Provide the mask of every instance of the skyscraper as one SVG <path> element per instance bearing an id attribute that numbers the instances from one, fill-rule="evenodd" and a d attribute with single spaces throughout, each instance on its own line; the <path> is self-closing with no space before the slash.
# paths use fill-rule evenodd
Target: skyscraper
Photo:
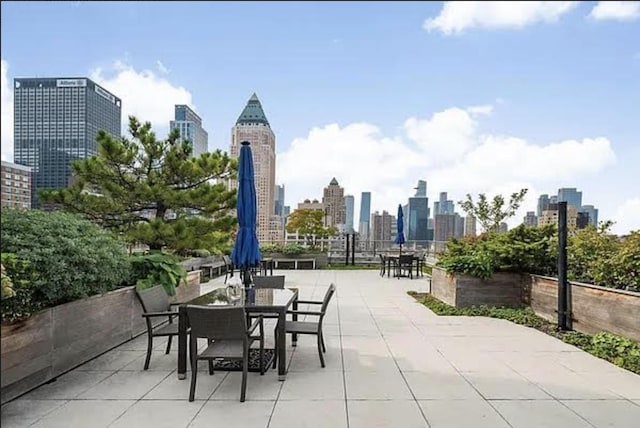
<path id="1" fill-rule="evenodd" d="M 170 129 L 178 129 L 180 133 L 181 138 L 190 142 L 192 147 L 192 156 L 197 157 L 208 151 L 208 132 L 202 128 L 202 121 L 199 115 L 186 105 L 175 105 L 175 119 L 170 122 Z"/>
<path id="2" fill-rule="evenodd" d="M 354 196 L 350 195 L 346 195 L 344 198 L 345 202 L 345 231 L 348 233 L 354 233 Z"/>
<path id="3" fill-rule="evenodd" d="M 589 224 L 597 226 L 598 222 L 598 209 L 596 208 L 592 205 L 583 205 L 580 211 L 583 212 L 587 213 L 589 218 L 588 220 Z"/>
<path id="4" fill-rule="evenodd" d="M 88 78 L 52 78 L 14 78 L 14 163 L 32 167 L 31 203 L 33 208 L 40 207 L 36 192 L 43 188 L 59 189 L 68 187 L 72 175 L 71 166 L 72 161 L 91 157 L 97 154 L 97 145 L 96 138 L 100 129 L 115 137 L 121 137 L 121 100 Z"/>
<path id="5" fill-rule="evenodd" d="M 396 223 L 395 216 L 390 215 L 387 211 L 383 211 L 381 215 L 376 211 L 371 217 L 371 226 L 372 224 L 371 236 L 373 241 L 379 241 L 380 248 L 391 245 L 393 224 Z"/>
<path id="6" fill-rule="evenodd" d="M 543 211 L 545 211 L 549 209 L 550 200 L 548 194 L 541 194 L 538 199 L 538 201 L 536 215 L 539 219 L 542 215 Z"/>
<path id="7" fill-rule="evenodd" d="M 326 208 L 329 226 L 344 226 L 345 222 L 344 188 L 340 187 L 335 177 L 334 177 L 328 186 L 324 188 L 322 201 Z"/>
<path id="8" fill-rule="evenodd" d="M 361 192 L 361 205 L 359 223 L 358 228 L 358 232 L 360 236 L 360 241 L 365 241 L 369 240 L 370 236 L 370 227 L 371 205 L 371 192 Z"/>
<path id="9" fill-rule="evenodd" d="M 258 239 L 263 242 L 277 241 L 279 237 L 277 231 L 272 238 L 270 231 L 271 216 L 274 215 L 275 203 L 275 135 L 271 128 L 258 98 L 254 92 L 238 118 L 236 124 L 232 128 L 232 138 L 230 152 L 230 158 L 238 158 L 241 141 L 250 141 L 254 164 L 255 183 L 257 200 L 257 231 Z"/>
<path id="10" fill-rule="evenodd" d="M 456 230 L 456 215 L 452 214 L 436 214 L 434 220 L 434 240 L 442 242 L 443 241 L 447 241 L 451 238 L 455 236 Z"/>
<path id="11" fill-rule="evenodd" d="M 417 186 L 413 189 L 417 190 L 413 198 L 409 198 L 405 215 L 407 235 L 407 240 L 425 241 L 430 239 L 429 226 L 429 218 L 430 214 L 429 205 L 429 201 L 427 197 L 427 182 L 423 180 L 418 180 Z"/>
<path id="12" fill-rule="evenodd" d="M 464 235 L 467 236 L 476 236 L 476 219 L 475 217 L 471 215 L 467 215 L 465 218 Z"/>
<path id="13" fill-rule="evenodd" d="M 275 188 L 274 212 L 274 214 L 283 217 L 284 215 L 284 209 L 285 189 L 285 185 L 276 185 Z"/>
<path id="14" fill-rule="evenodd" d="M 538 220 L 537 215 L 536 217 L 535 212 L 529 210 L 523 220 L 523 224 L 527 226 L 537 226 Z"/>
<path id="15" fill-rule="evenodd" d="M 434 217 L 439 214 L 454 214 L 454 202 L 447 199 L 447 192 L 441 192 L 439 196 L 439 201 L 434 202 L 434 214 L 433 212 Z"/>
<path id="16" fill-rule="evenodd" d="M 578 210 L 580 210 L 582 206 L 582 192 L 578 192 L 576 188 L 560 188 L 558 191 L 557 202 L 567 202 L 567 205 L 572 205 Z"/>

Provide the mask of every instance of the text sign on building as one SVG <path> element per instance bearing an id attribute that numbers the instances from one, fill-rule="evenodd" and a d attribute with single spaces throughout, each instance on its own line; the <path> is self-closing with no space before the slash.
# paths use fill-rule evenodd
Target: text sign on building
<path id="1" fill-rule="evenodd" d="M 59 87 L 86 87 L 86 79 L 57 79 L 56 86 Z"/>
<path id="2" fill-rule="evenodd" d="M 116 98 L 111 94 L 97 85 L 95 85 L 95 92 L 101 96 L 114 103 L 116 102 Z"/>

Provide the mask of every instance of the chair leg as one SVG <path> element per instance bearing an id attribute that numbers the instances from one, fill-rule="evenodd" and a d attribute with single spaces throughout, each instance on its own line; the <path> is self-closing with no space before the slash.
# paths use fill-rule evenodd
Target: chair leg
<path id="1" fill-rule="evenodd" d="M 320 335 L 319 334 L 321 340 L 322 350 L 325 354 L 326 353 L 326 349 L 324 340 L 323 335 L 321 332 Z"/>
<path id="2" fill-rule="evenodd" d="M 243 402 L 245 401 L 246 389 L 247 380 L 248 368 L 248 356 L 249 350 L 246 346 L 244 351 L 243 358 L 243 372 L 242 377 L 241 392 L 240 401 Z"/>
<path id="3" fill-rule="evenodd" d="M 265 370 L 264 365 L 264 337 L 263 335 L 260 339 L 260 347 L 259 352 L 260 364 L 260 375 L 264 375 Z"/>
<path id="4" fill-rule="evenodd" d="M 146 357 L 144 366 L 144 370 L 147 370 L 149 366 L 150 360 L 153 344 L 153 337 L 151 333 L 152 332 L 148 332 L 148 343 Z"/>
<path id="5" fill-rule="evenodd" d="M 190 387 L 189 400 L 190 402 L 194 401 L 196 384 L 197 372 L 197 357 L 193 356 L 192 355 L 191 362 L 191 368 L 192 366 L 191 375 L 191 383 Z"/>
<path id="6" fill-rule="evenodd" d="M 325 363 L 322 350 L 321 337 L 319 333 L 317 336 L 317 340 L 318 352 L 321 363 L 321 367 L 323 368 L 325 367 Z"/>
<path id="7" fill-rule="evenodd" d="M 274 330 L 274 337 L 275 341 L 274 348 L 274 356 L 273 361 L 272 368 L 275 369 L 277 365 L 278 351 L 278 342 L 279 344 L 278 329 L 276 324 L 276 328 Z"/>
<path id="8" fill-rule="evenodd" d="M 214 367 L 213 360 L 208 360 L 209 370 L 209 375 L 213 375 L 214 373 Z"/>
<path id="9" fill-rule="evenodd" d="M 169 354 L 171 347 L 172 341 L 172 337 L 174 336 L 168 336 L 168 340 L 165 354 Z"/>

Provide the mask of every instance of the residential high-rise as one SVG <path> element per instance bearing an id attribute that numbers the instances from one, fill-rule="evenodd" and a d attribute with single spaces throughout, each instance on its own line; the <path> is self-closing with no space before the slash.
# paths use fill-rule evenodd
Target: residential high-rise
<path id="1" fill-rule="evenodd" d="M 285 185 L 276 185 L 275 188 L 274 214 L 283 217 L 285 193 Z"/>
<path id="2" fill-rule="evenodd" d="M 335 177 L 334 177 L 328 186 L 324 188 L 322 202 L 326 207 L 329 226 L 343 227 L 345 223 L 345 217 L 344 188 L 340 187 Z"/>
<path id="3" fill-rule="evenodd" d="M 181 138 L 190 142 L 192 147 L 192 156 L 197 157 L 208 151 L 208 132 L 202 128 L 202 121 L 199 115 L 186 105 L 175 105 L 175 113 L 174 120 L 170 121 L 170 129 L 178 129 L 180 133 Z"/>
<path id="4" fill-rule="evenodd" d="M 500 233 L 504 233 L 508 232 L 508 225 L 506 222 L 502 222 L 499 224 L 498 231 Z"/>
<path id="5" fill-rule="evenodd" d="M 383 211 L 381 215 L 376 211 L 371 216 L 371 240 L 379 242 L 379 248 L 390 246 L 393 238 L 392 232 L 393 226 L 396 222 L 395 216 L 390 215 L 387 211 Z"/>
<path id="6" fill-rule="evenodd" d="M 437 214 L 434 218 L 434 241 L 447 241 L 455 236 L 456 230 L 456 214 Z"/>
<path id="7" fill-rule="evenodd" d="M 542 214 L 542 212 L 549 209 L 550 200 L 548 194 L 541 194 L 538 199 L 538 201 L 536 215 L 539 219 L 540 218 Z"/>
<path id="8" fill-rule="evenodd" d="M 455 218 L 454 237 L 454 238 L 459 239 L 457 238 L 462 238 L 464 235 L 465 218 L 461 216 L 457 213 L 454 213 Z"/>
<path id="9" fill-rule="evenodd" d="M 557 202 L 567 202 L 567 206 L 568 205 L 574 206 L 578 211 L 582 206 L 582 192 L 578 192 L 576 188 L 560 188 L 558 191 Z"/>
<path id="10" fill-rule="evenodd" d="M 588 220 L 589 224 L 597 226 L 598 222 L 598 209 L 596 208 L 592 205 L 583 205 L 580 211 L 588 214 L 589 219 Z"/>
<path id="11" fill-rule="evenodd" d="M 121 100 L 88 78 L 69 78 L 14 78 L 14 161 L 18 164 L 32 167 L 31 205 L 35 208 L 40 206 L 37 196 L 37 191 L 44 188 L 59 189 L 68 187 L 72 175 L 71 164 L 73 160 L 89 158 L 97 154 L 97 145 L 96 138 L 100 129 L 115 137 L 121 137 Z"/>
<path id="12" fill-rule="evenodd" d="M 361 200 L 360 215 L 358 229 L 358 234 L 359 232 L 361 242 L 365 242 L 369 240 L 370 236 L 370 227 L 371 205 L 371 192 L 361 192 Z"/>
<path id="13" fill-rule="evenodd" d="M 259 99 L 254 92 L 238 118 L 236 124 L 232 128 L 232 138 L 230 152 L 230 158 L 238 158 L 241 142 L 246 141 L 250 142 L 254 164 L 254 171 L 257 205 L 257 230 L 258 240 L 262 242 L 271 242 L 273 238 L 277 239 L 277 233 L 272 237 L 270 233 L 271 216 L 274 215 L 275 203 L 275 136 L 266 117 Z"/>
<path id="14" fill-rule="evenodd" d="M 528 211 L 525 216 L 523 220 L 523 224 L 527 226 L 537 226 L 538 221 L 538 217 L 536 216 L 534 211 Z"/>
<path id="15" fill-rule="evenodd" d="M 2 180 L 1 187 L 1 194 L 0 198 L 2 207 L 9 207 L 27 209 L 31 209 L 31 167 L 20 165 L 2 160 L 1 165 Z"/>
<path id="16" fill-rule="evenodd" d="M 348 233 L 354 233 L 354 195 L 347 195 L 344 197 L 345 205 L 345 231 Z"/>
<path id="17" fill-rule="evenodd" d="M 467 215 L 465 218 L 464 235 L 467 236 L 476 236 L 477 232 L 476 231 L 476 219 L 475 217 L 471 215 Z"/>
<path id="18" fill-rule="evenodd" d="M 434 214 L 433 212 L 434 217 L 439 214 L 454 214 L 454 202 L 447 199 L 447 192 L 441 192 L 439 196 L 439 201 L 434 202 Z"/>

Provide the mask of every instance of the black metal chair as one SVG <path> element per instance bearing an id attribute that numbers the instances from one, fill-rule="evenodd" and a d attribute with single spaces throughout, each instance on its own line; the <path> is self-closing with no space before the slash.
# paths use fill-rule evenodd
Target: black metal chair
<path id="1" fill-rule="evenodd" d="M 397 261 L 396 268 L 396 275 L 398 279 L 402 276 L 407 276 L 413 279 L 413 264 L 414 256 L 411 254 L 404 254 L 399 256 Z M 403 271 L 407 272 L 403 275 Z"/>
<path id="2" fill-rule="evenodd" d="M 381 254 L 379 254 L 380 262 L 381 263 L 380 268 L 380 273 L 379 271 L 380 276 L 384 276 L 386 272 L 386 261 L 385 257 Z"/>
<path id="3" fill-rule="evenodd" d="M 327 290 L 322 301 L 298 300 L 298 303 L 317 305 L 321 305 L 320 311 L 313 311 L 295 310 L 287 311 L 287 313 L 301 315 L 310 315 L 319 317 L 318 322 L 298 321 L 291 321 L 287 320 L 285 326 L 285 332 L 293 334 L 302 334 L 317 335 L 317 340 L 318 352 L 322 368 L 326 367 L 323 355 L 326 351 L 326 347 L 324 341 L 322 328 L 323 324 L 323 320 L 329 303 L 336 289 L 335 285 L 331 284 Z"/>
<path id="4" fill-rule="evenodd" d="M 153 346 L 153 337 L 168 337 L 166 354 L 169 354 L 172 342 L 172 337 L 178 335 L 178 324 L 173 322 L 173 317 L 178 316 L 178 312 L 171 310 L 172 304 L 169 303 L 169 297 L 164 289 L 161 285 L 157 285 L 151 288 L 142 290 L 136 290 L 136 295 L 142 307 L 143 311 L 142 315 L 145 319 L 147 328 L 148 342 L 146 357 L 144 365 L 144 370 L 148 369 Z M 152 319 L 165 318 L 164 322 L 159 322 L 153 323 Z"/>
<path id="5" fill-rule="evenodd" d="M 213 376 L 213 361 L 220 358 L 242 360 L 242 380 L 240 401 L 245 402 L 247 377 L 249 365 L 249 354 L 251 344 L 255 341 L 259 341 L 260 374 L 264 375 L 264 336 L 262 316 L 258 316 L 248 329 L 247 326 L 244 308 L 240 307 L 212 307 L 188 305 L 186 311 L 188 320 L 191 330 L 189 346 L 189 351 L 191 366 L 191 381 L 189 397 L 189 401 L 194 401 L 197 373 L 197 364 L 199 360 L 209 360 L 209 374 Z M 199 354 L 197 350 L 197 338 L 207 338 L 208 347 Z M 252 335 L 259 327 L 259 336 Z"/>
<path id="6" fill-rule="evenodd" d="M 224 281 L 225 285 L 228 277 L 232 277 L 233 276 L 234 268 L 233 263 L 230 257 L 226 255 L 223 255 L 222 257 L 225 264 L 225 277 Z"/>

